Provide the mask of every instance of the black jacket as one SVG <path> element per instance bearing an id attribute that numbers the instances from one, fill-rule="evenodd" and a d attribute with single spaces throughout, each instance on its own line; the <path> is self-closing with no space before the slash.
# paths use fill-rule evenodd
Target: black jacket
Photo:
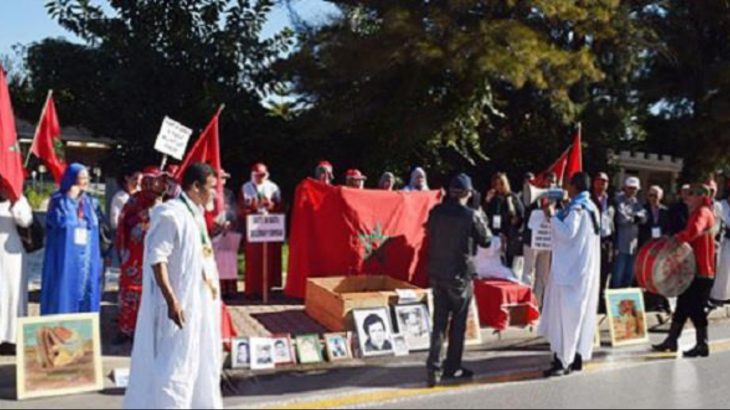
<path id="1" fill-rule="evenodd" d="M 672 205 L 669 209 L 669 213 L 668 234 L 675 235 L 685 230 L 688 224 L 689 220 L 689 209 L 687 205 L 682 200 Z"/>
<path id="2" fill-rule="evenodd" d="M 428 271 L 430 279 L 442 282 L 449 282 L 470 281 L 477 274 L 473 260 L 475 246 L 488 247 L 491 243 L 491 234 L 488 228 L 482 212 L 467 207 L 452 199 L 447 199 L 444 203 L 439 205 L 432 210 L 429 216 L 427 231 L 429 245 L 428 252 Z"/>
<path id="3" fill-rule="evenodd" d="M 669 209 L 665 206 L 661 205 L 659 209 L 658 220 L 655 220 L 654 215 L 651 209 L 650 205 L 646 204 L 645 207 L 648 217 L 647 223 L 640 225 L 639 240 L 639 246 L 642 246 L 652 240 L 652 232 L 653 228 L 657 227 L 661 229 L 661 233 L 664 237 L 670 235 L 670 220 Z"/>

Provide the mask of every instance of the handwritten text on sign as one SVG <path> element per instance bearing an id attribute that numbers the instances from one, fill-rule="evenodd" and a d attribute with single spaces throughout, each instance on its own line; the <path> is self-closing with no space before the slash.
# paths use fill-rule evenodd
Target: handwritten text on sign
<path id="1" fill-rule="evenodd" d="M 532 240 L 531 247 L 535 250 L 546 250 L 548 251 L 552 249 L 552 234 L 551 225 L 547 220 L 543 211 L 539 209 L 534 211 L 533 211 L 529 221 L 528 226 L 532 232 Z"/>
<path id="2" fill-rule="evenodd" d="M 286 235 L 286 226 L 285 215 L 279 214 L 271 214 L 267 215 L 249 215 L 247 219 L 247 236 L 248 242 L 255 243 L 261 243 L 284 242 Z"/>
<path id="3" fill-rule="evenodd" d="M 178 160 L 182 160 L 185 154 L 187 145 L 192 134 L 192 130 L 173 120 L 168 117 L 165 117 L 155 144 L 155 150 Z"/>

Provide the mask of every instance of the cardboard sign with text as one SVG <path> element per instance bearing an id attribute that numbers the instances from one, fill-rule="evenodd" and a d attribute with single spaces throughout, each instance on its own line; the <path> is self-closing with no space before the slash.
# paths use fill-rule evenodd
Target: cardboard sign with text
<path id="1" fill-rule="evenodd" d="M 193 131 L 168 117 L 164 119 L 154 147 L 157 151 L 169 156 L 178 160 L 183 160 L 188 143 Z"/>
<path id="2" fill-rule="evenodd" d="M 285 215 L 281 214 L 258 214 L 256 215 L 249 215 L 247 219 L 247 240 L 251 243 L 271 243 L 284 242 L 286 237 L 286 220 Z"/>
<path id="3" fill-rule="evenodd" d="M 528 225 L 532 232 L 532 240 L 531 247 L 535 250 L 549 251 L 552 250 L 552 230 L 551 225 L 541 210 L 537 210 L 532 213 Z"/>

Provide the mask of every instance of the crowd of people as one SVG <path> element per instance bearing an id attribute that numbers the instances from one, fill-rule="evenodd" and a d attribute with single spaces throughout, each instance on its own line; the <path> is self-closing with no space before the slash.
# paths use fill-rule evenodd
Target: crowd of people
<path id="1" fill-rule="evenodd" d="M 699 271 L 691 288 L 675 302 L 658 298 L 661 307 L 675 313 L 669 338 L 655 350 L 677 352 L 677 341 L 686 321 L 691 319 L 698 330 L 697 348 L 685 353 L 688 357 L 708 356 L 707 309 L 730 301 L 730 239 L 730 203 L 716 200 L 718 189 L 715 181 L 683 186 L 677 202 L 667 206 L 662 187 L 650 186 L 642 203 L 640 179 L 627 177 L 617 195 L 610 195 L 610 177 L 605 173 L 574 175 L 564 186 L 555 174 L 525 175 L 522 192 L 513 192 L 507 174 L 497 173 L 483 196 L 476 191 L 469 176 L 459 174 L 449 185 L 444 202 L 433 210 L 428 224 L 429 252 L 428 269 L 435 295 L 434 329 L 428 366 L 430 386 L 445 378 L 468 378 L 473 374 L 461 366 L 467 312 L 473 293 L 471 281 L 474 276 L 503 278 L 532 287 L 543 312 L 540 332 L 551 344 L 556 362 L 547 374 L 555 376 L 581 370 L 583 361 L 591 359 L 597 314 L 602 310 L 605 288 L 635 287 L 634 266 L 639 248 L 657 238 L 670 237 L 693 246 Z M 214 185 L 231 177 L 225 172 L 217 176 L 208 165 L 195 164 L 182 172 L 173 167 L 123 171 L 119 178 L 120 191 L 113 197 L 108 214 L 89 190 L 89 172 L 82 164 L 69 165 L 57 192 L 51 197 L 46 219 L 45 253 L 41 293 L 41 314 L 98 312 L 105 283 L 104 269 L 114 257 L 120 261 L 118 343 L 134 341 L 132 375 L 127 404 L 132 407 L 153 402 L 160 406 L 219 404 L 220 395 L 210 381 L 221 369 L 211 367 L 216 349 L 194 349 L 190 346 L 214 345 L 220 338 L 220 312 L 221 299 L 238 293 L 238 252 L 244 251 L 246 263 L 245 292 L 250 298 L 264 293 L 262 274 L 266 263 L 271 287 L 282 286 L 282 246 L 273 244 L 265 254 L 260 246 L 243 240 L 247 215 L 285 212 L 280 188 L 272 181 L 266 164 L 253 165 L 250 180 L 237 191 L 223 190 L 223 201 L 216 201 Z M 33 222 L 32 212 L 25 198 L 11 204 L 0 192 L 0 262 L 3 269 L 0 291 L 0 342 L 15 344 L 17 318 L 26 315 L 28 278 L 22 263 L 24 251 L 18 232 Z M 429 191 L 428 173 L 420 166 L 413 170 L 401 192 Z M 164 335 L 168 360 L 155 375 L 149 374 L 152 349 Z M 314 179 L 330 186 L 336 180 L 332 164 L 324 160 L 315 166 Z M 355 168 L 345 171 L 343 187 L 364 190 L 367 177 Z M 399 188 L 395 173 L 385 172 L 378 181 L 377 189 L 393 191 Z M 533 237 L 547 224 L 553 243 L 548 250 L 535 244 Z M 448 355 L 444 363 L 440 351 L 450 327 Z"/>

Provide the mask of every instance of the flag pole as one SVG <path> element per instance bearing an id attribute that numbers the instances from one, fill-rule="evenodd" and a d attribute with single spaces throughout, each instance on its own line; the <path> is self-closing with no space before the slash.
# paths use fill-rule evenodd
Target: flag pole
<path id="1" fill-rule="evenodd" d="M 48 93 L 41 115 L 39 119 L 31 146 L 27 155 L 24 167 L 27 168 L 37 140 L 38 134 L 40 130 L 40 125 L 44 117 L 45 117 L 49 101 L 52 97 L 53 91 L 51 88 Z"/>

